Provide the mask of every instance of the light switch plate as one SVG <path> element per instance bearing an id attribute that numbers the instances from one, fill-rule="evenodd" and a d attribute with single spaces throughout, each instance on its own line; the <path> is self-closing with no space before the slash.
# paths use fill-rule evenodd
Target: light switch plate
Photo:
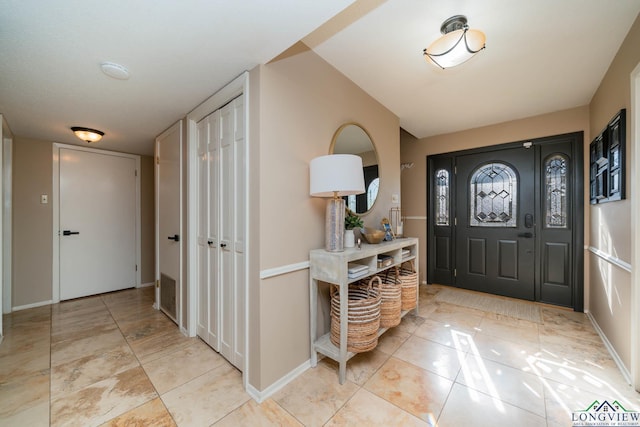
<path id="1" fill-rule="evenodd" d="M 395 203 L 395 204 L 399 203 L 399 195 L 397 194 L 392 194 L 391 201 L 391 203 Z"/>
<path id="2" fill-rule="evenodd" d="M 41 197 L 41 204 L 47 204 L 48 202 L 48 195 L 44 194 L 42 194 Z"/>

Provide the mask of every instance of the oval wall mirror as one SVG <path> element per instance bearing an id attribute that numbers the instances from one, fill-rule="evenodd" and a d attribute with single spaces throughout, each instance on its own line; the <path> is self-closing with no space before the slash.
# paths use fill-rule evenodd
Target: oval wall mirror
<path id="1" fill-rule="evenodd" d="M 372 140 L 367 131 L 357 123 L 348 123 L 341 126 L 335 133 L 330 147 L 329 154 L 354 154 L 360 156 L 363 162 L 363 169 L 365 184 L 365 193 L 359 195 L 345 196 L 347 207 L 358 214 L 363 214 L 369 211 L 373 206 L 377 198 L 379 185 L 378 156 Z"/>

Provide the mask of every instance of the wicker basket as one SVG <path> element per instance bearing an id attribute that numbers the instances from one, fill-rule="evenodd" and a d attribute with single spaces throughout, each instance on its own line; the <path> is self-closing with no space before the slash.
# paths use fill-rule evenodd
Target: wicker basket
<path id="1" fill-rule="evenodd" d="M 399 273 L 398 277 L 402 284 L 402 294 L 401 298 L 402 302 L 402 310 L 411 310 L 417 307 L 418 287 L 418 275 L 415 269 L 414 260 L 410 260 L 402 264 Z M 405 267 L 406 263 L 410 266 Z"/>
<path id="2" fill-rule="evenodd" d="M 396 326 L 401 323 L 402 301 L 401 297 L 402 293 L 402 285 L 399 279 L 399 268 L 394 268 L 395 274 L 389 276 L 390 269 L 387 270 L 380 287 L 381 294 L 380 323 L 380 327 L 384 328 L 388 328 Z"/>
<path id="3" fill-rule="evenodd" d="M 376 347 L 378 340 L 378 332 L 380 325 L 380 316 L 381 294 L 380 290 L 381 280 L 378 276 L 373 276 L 366 285 L 356 284 L 349 287 L 348 292 L 348 305 L 347 350 L 356 353 L 369 351 Z M 340 343 L 340 304 L 339 291 L 337 287 L 333 287 L 331 294 L 331 328 L 330 339 L 333 344 L 339 347 Z M 377 285 L 373 286 L 375 281 Z"/>

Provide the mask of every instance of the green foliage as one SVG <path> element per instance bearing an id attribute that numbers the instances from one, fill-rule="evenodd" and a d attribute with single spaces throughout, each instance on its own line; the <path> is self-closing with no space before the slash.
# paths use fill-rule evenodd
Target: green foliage
<path id="1" fill-rule="evenodd" d="M 351 210 L 347 208 L 346 210 L 345 217 L 345 229 L 351 230 L 352 229 L 359 228 L 363 227 L 364 224 L 362 219 L 352 211 Z"/>

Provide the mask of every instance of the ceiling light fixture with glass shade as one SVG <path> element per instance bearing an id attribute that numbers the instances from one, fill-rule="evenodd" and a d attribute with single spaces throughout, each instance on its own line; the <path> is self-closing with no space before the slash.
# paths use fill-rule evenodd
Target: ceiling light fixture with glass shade
<path id="1" fill-rule="evenodd" d="M 98 142 L 104 136 L 104 132 L 97 130 L 89 128 L 83 127 L 71 127 L 71 129 L 78 138 L 89 143 Z"/>
<path id="2" fill-rule="evenodd" d="M 455 15 L 444 21 L 440 30 L 443 35 L 432 43 L 429 47 L 423 50 L 424 57 L 429 62 L 443 69 L 450 68 L 464 63 L 485 48 L 486 36 L 481 30 L 469 29 L 466 16 L 460 15 Z"/>

